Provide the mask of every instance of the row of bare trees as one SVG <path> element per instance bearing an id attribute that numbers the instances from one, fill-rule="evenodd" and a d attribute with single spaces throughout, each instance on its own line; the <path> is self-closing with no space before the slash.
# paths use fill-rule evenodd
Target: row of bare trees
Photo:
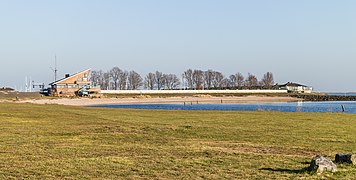
<path id="1" fill-rule="evenodd" d="M 233 74 L 227 77 L 221 72 L 210 70 L 205 71 L 196 69 L 195 70 L 189 69 L 183 72 L 181 79 L 175 74 L 165 74 L 159 71 L 149 73 L 144 77 L 135 71 L 129 71 L 123 70 L 118 67 L 115 67 L 106 72 L 101 70 L 97 71 L 92 71 L 91 76 L 91 81 L 97 85 L 100 85 L 102 89 L 121 90 L 131 90 L 142 89 L 144 88 L 149 90 L 174 89 L 272 89 L 275 87 L 273 74 L 270 72 L 265 73 L 259 82 L 257 77 L 250 73 L 245 77 L 240 73 Z"/>
<path id="2" fill-rule="evenodd" d="M 267 72 L 262 78 L 260 82 L 257 77 L 249 72 L 246 78 L 240 73 L 233 74 L 226 78 L 223 73 L 217 71 L 211 70 L 204 71 L 200 70 L 196 70 L 188 69 L 183 73 L 183 77 L 184 83 L 188 89 L 222 89 L 226 88 L 231 89 L 272 89 L 274 85 L 274 78 L 272 72 Z"/>
<path id="3" fill-rule="evenodd" d="M 132 71 L 129 72 L 125 70 L 123 70 L 117 67 L 115 67 L 110 70 L 106 72 L 102 71 L 103 70 L 96 71 L 92 71 L 91 74 L 91 80 L 95 85 L 99 85 L 103 89 L 124 90 L 129 89 L 127 90 L 132 90 L 139 89 L 143 84 L 143 80 L 139 73 Z"/>
<path id="4" fill-rule="evenodd" d="M 157 89 L 157 90 L 166 89 L 172 90 L 173 89 L 178 89 L 180 84 L 181 84 L 180 79 L 174 74 L 163 74 L 162 72 L 158 71 L 157 71 L 153 73 L 152 72 L 147 74 L 145 78 L 144 84 L 146 89 L 152 90 Z"/>

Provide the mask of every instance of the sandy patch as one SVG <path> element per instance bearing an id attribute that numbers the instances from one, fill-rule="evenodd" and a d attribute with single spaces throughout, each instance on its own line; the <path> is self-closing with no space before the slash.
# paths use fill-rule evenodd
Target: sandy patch
<path id="1" fill-rule="evenodd" d="M 70 98 L 49 99 L 45 99 L 23 100 L 18 102 L 23 103 L 46 104 L 58 104 L 62 105 L 83 106 L 89 106 L 107 104 L 181 104 L 185 103 L 198 104 L 226 104 L 249 103 L 258 103 L 281 102 L 288 102 L 299 101 L 303 99 L 301 99 L 290 97 L 282 97 L 274 96 L 276 97 L 262 96 L 245 96 L 241 97 L 180 97 L 158 98 L 95 98 L 97 99 L 82 98 L 68 99 Z"/>

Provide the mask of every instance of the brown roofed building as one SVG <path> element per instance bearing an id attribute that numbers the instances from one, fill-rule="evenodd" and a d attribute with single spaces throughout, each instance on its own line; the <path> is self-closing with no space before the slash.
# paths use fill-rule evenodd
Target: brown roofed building
<path id="1" fill-rule="evenodd" d="M 85 90 L 89 94 L 96 94 L 100 92 L 100 87 L 96 87 L 92 86 L 92 82 L 89 80 L 90 70 L 90 69 L 77 73 L 73 75 L 66 74 L 64 78 L 49 84 L 51 87 L 51 91 L 52 95 L 57 96 L 77 96 L 79 92 Z"/>

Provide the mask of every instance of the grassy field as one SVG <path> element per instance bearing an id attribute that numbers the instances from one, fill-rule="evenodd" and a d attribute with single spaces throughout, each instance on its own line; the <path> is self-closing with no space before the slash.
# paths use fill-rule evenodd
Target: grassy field
<path id="1" fill-rule="evenodd" d="M 289 113 L 267 112 L 170 111 L 99 109 L 51 105 L 41 105 L 0 103 L 0 175 L 1 179 L 18 178 L 53 178 L 57 179 L 70 178 L 96 178 L 115 179 L 119 178 L 178 179 L 283 179 L 318 178 L 351 179 L 356 177 L 356 167 L 348 165 L 337 165 L 340 171 L 336 173 L 327 173 L 323 175 L 310 174 L 306 170 L 312 157 L 318 153 L 333 158 L 336 152 L 355 152 L 356 146 L 356 115 L 321 113 Z"/>

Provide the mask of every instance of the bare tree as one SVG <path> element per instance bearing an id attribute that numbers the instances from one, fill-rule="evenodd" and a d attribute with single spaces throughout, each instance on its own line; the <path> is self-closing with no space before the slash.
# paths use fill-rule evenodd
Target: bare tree
<path id="1" fill-rule="evenodd" d="M 163 81 L 165 85 L 165 88 L 170 90 L 175 89 L 180 85 L 180 81 L 178 77 L 174 74 L 164 74 L 163 77 Z"/>
<path id="2" fill-rule="evenodd" d="M 214 71 L 210 69 L 204 72 L 204 85 L 206 89 L 210 89 L 212 87 L 214 75 Z"/>
<path id="3" fill-rule="evenodd" d="M 200 89 L 204 88 L 204 72 L 201 70 L 194 70 L 192 75 L 193 77 L 193 83 L 195 87 L 195 89 Z"/>
<path id="4" fill-rule="evenodd" d="M 121 90 L 123 90 L 127 89 L 128 74 L 130 74 L 126 71 L 122 71 L 121 75 L 120 73 L 119 82 L 119 87 L 117 87 Z"/>
<path id="5" fill-rule="evenodd" d="M 109 72 L 105 72 L 105 74 L 104 72 L 101 80 L 102 82 L 102 89 L 109 89 L 110 87 L 110 73 Z"/>
<path id="6" fill-rule="evenodd" d="M 163 73 L 158 71 L 156 71 L 155 74 L 155 80 L 157 87 L 158 90 L 161 90 L 164 84 L 163 81 Z"/>
<path id="7" fill-rule="evenodd" d="M 191 69 L 186 70 L 183 74 L 183 76 L 186 81 L 187 85 L 189 89 L 193 89 L 194 87 L 193 72 L 193 70 Z"/>
<path id="8" fill-rule="evenodd" d="M 254 87 L 258 86 L 258 80 L 256 76 L 250 73 L 248 73 L 248 76 L 246 80 L 246 86 L 250 89 L 254 88 Z"/>
<path id="9" fill-rule="evenodd" d="M 120 81 L 120 77 L 123 72 L 120 68 L 116 67 L 112 68 L 109 72 L 110 76 L 112 79 L 114 84 L 112 85 L 114 85 L 114 89 L 117 90 L 120 82 L 119 79 Z"/>
<path id="10" fill-rule="evenodd" d="M 240 73 L 238 73 L 235 75 L 236 77 L 237 88 L 240 89 L 244 84 L 244 76 Z"/>
<path id="11" fill-rule="evenodd" d="M 224 75 L 220 72 L 214 72 L 214 75 L 213 84 L 215 88 L 221 88 L 222 86 L 222 82 L 224 78 Z"/>
<path id="12" fill-rule="evenodd" d="M 229 87 L 237 87 L 237 79 L 236 75 L 233 74 L 229 76 Z"/>
<path id="13" fill-rule="evenodd" d="M 91 71 L 90 80 L 91 81 L 93 82 L 94 86 L 98 86 L 102 85 L 101 81 L 101 77 L 103 73 L 101 70 L 99 71 Z"/>
<path id="14" fill-rule="evenodd" d="M 150 90 L 153 90 L 155 86 L 156 82 L 156 77 L 154 73 L 148 73 L 145 78 L 145 87 Z"/>
<path id="15" fill-rule="evenodd" d="M 233 87 L 230 79 L 226 78 L 224 78 L 221 82 L 220 90 L 221 88 L 225 88 L 229 89 L 229 88 Z"/>
<path id="16" fill-rule="evenodd" d="M 264 75 L 261 81 L 261 85 L 266 88 L 269 89 L 271 89 L 274 84 L 274 80 L 272 72 L 268 72 L 265 74 Z"/>
<path id="17" fill-rule="evenodd" d="M 128 77 L 128 86 L 130 90 L 135 90 L 141 87 L 143 83 L 143 79 L 142 78 L 138 73 L 134 71 L 130 71 Z"/>

